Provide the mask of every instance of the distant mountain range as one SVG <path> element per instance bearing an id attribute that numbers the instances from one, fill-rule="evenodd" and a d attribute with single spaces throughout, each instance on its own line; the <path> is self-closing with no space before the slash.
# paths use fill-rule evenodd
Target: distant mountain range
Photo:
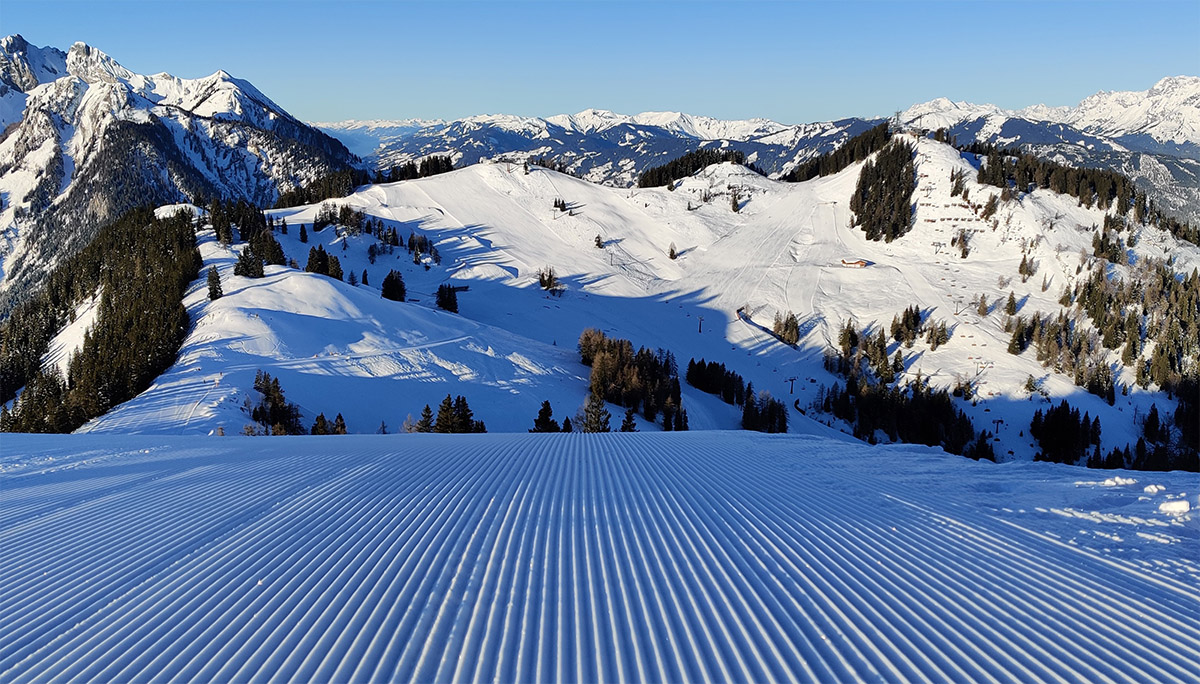
<path id="1" fill-rule="evenodd" d="M 435 154 L 450 154 L 460 166 L 491 158 L 519 160 L 544 157 L 563 163 L 569 171 L 594 182 L 620 186 L 632 184 L 640 172 L 703 145 L 742 149 L 748 160 L 776 178 L 810 157 L 829 151 L 882 119 L 854 118 L 790 126 L 766 119 L 728 121 L 673 112 L 647 112 L 631 116 L 593 108 L 578 113 L 541 118 L 486 114 L 457 120 L 350 121 L 312 124 L 339 139 L 375 167 L 383 168 Z M 1110 168 L 1129 175 L 1172 211 L 1192 220 L 1200 217 L 1200 77 L 1181 76 L 1163 79 L 1145 92 L 1099 92 L 1074 107 L 1035 106 L 1013 111 L 941 98 L 913 106 L 899 115 L 904 126 L 929 129 L 946 128 L 962 143 L 977 140 L 1025 148 L 1036 154 L 1075 165 Z"/>
<path id="2" fill-rule="evenodd" d="M 771 173 L 792 167 L 812 157 L 835 149 L 846 139 L 866 130 L 883 119 L 849 119 L 800 125 L 785 125 L 765 119 L 728 121 L 673 112 L 647 112 L 631 116 L 591 109 L 571 115 L 560 115 L 543 118 L 508 115 L 481 115 L 453 121 L 428 121 L 420 120 L 314 123 L 316 127 L 340 139 L 371 165 L 382 169 L 435 154 L 449 154 L 460 167 L 484 160 L 547 158 L 562 164 L 572 173 L 590 181 L 619 186 L 631 185 L 647 167 L 662 164 L 700 146 L 730 147 L 744 151 L 747 161 Z"/>
<path id="3" fill-rule="evenodd" d="M 52 264 L 86 244 L 101 225 L 133 206 L 229 197 L 268 206 L 283 192 L 334 170 L 355 166 L 382 169 L 435 154 L 450 154 L 459 167 L 487 159 L 517 162 L 545 157 L 585 180 L 616 186 L 631 186 L 642 171 L 700 147 L 734 148 L 770 176 L 777 177 L 812 157 L 829 151 L 883 119 L 859 118 L 791 125 L 760 118 L 730 121 L 675 112 L 647 112 L 631 116 L 595 109 L 544 118 L 486 114 L 452 121 L 404 120 L 306 124 L 296 119 L 252 85 L 221 70 L 199 80 L 133 73 L 96 48 L 78 42 L 67 51 L 31 45 L 18 34 L 0 39 L 0 314 Z M 1200 77 L 1165 78 L 1145 92 L 1098 93 L 1074 107 L 1035 106 L 1016 111 L 939 99 L 913 106 L 900 115 L 902 125 L 918 128 L 948 128 L 960 143 L 980 140 L 1024 148 L 1036 154 L 1075 165 L 1108 167 L 1133 177 L 1158 203 L 1186 219 L 1200 219 Z"/>

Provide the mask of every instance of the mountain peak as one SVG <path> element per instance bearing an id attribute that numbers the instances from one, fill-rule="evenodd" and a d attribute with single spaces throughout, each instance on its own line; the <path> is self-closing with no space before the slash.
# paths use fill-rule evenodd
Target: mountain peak
<path id="1" fill-rule="evenodd" d="M 0 82 L 21 93 L 25 93 L 40 84 L 54 80 L 66 74 L 65 53 L 51 47 L 42 48 L 32 45 L 19 33 L 0 38 Z"/>
<path id="2" fill-rule="evenodd" d="M 67 53 L 66 66 L 69 73 L 88 83 L 115 83 L 119 81 L 127 81 L 135 76 L 132 72 L 126 69 L 105 53 L 82 42 L 76 42 Z"/>
<path id="3" fill-rule="evenodd" d="M 14 34 L 0 38 L 0 50 L 10 53 L 15 52 L 23 52 L 27 51 L 30 45 L 27 40 L 23 38 L 20 34 Z"/>

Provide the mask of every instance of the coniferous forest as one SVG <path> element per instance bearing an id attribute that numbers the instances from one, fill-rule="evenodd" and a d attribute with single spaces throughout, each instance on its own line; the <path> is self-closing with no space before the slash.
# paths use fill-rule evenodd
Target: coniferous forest
<path id="1" fill-rule="evenodd" d="M 896 139 L 883 148 L 875 159 L 864 164 L 854 193 L 850 201 L 850 207 L 855 216 L 854 225 L 862 228 L 868 239 L 890 242 L 904 235 L 912 226 L 912 195 L 916 185 L 914 161 L 915 150 L 912 145 Z"/>
<path id="2" fill-rule="evenodd" d="M 0 400 L 9 401 L 21 387 L 25 388 L 10 410 L 0 415 L 0 430 L 27 432 L 68 432 L 138 394 L 173 362 L 191 323 L 181 301 L 187 286 L 198 277 L 201 261 L 196 245 L 192 214 L 185 212 L 160 220 L 149 207 L 131 211 L 101 231 L 90 245 L 55 269 L 39 294 L 16 310 L 0 327 Z M 54 335 L 67 323 L 78 305 L 99 292 L 97 319 L 69 363 L 66 378 L 55 369 L 41 370 L 41 359 Z"/>
<path id="3" fill-rule="evenodd" d="M 636 186 L 642 188 L 666 186 L 678 179 L 685 178 L 708 166 L 724 162 L 730 162 L 745 166 L 745 154 L 738 150 L 702 148 L 683 155 L 663 165 L 649 168 L 640 175 Z"/>
<path id="4" fill-rule="evenodd" d="M 681 390 L 674 354 L 661 348 L 655 351 L 642 347 L 635 352 L 629 340 L 608 338 L 599 330 L 588 328 L 581 334 L 578 345 L 582 363 L 591 367 L 589 385 L 590 393 L 606 401 L 641 412 L 648 421 L 655 422 L 662 415 L 664 430 L 687 430 L 687 411 L 682 407 Z"/>
<path id="5" fill-rule="evenodd" d="M 978 173 L 978 182 L 1024 192 L 1036 188 L 1047 189 L 1076 198 L 1081 206 L 1105 209 L 1115 206 L 1117 215 L 1125 216 L 1132 208 L 1135 222 L 1157 226 L 1180 239 L 1200 245 L 1200 227 L 1170 216 L 1154 205 L 1143 191 L 1138 190 L 1133 181 L 1124 175 L 1111 170 L 1074 167 L 1039 158 L 1033 155 L 998 148 L 993 145 L 977 143 L 961 149 L 981 156 L 982 164 Z"/>
<path id="6" fill-rule="evenodd" d="M 741 375 L 726 368 L 724 364 L 711 361 L 706 362 L 703 358 L 698 361 L 690 358 L 685 377 L 686 382 L 696 388 L 719 397 L 726 403 L 742 407 L 742 429 L 771 433 L 786 433 L 788 424 L 787 406 L 781 401 L 772 397 L 768 392 L 755 392 L 752 384 L 745 383 Z"/>

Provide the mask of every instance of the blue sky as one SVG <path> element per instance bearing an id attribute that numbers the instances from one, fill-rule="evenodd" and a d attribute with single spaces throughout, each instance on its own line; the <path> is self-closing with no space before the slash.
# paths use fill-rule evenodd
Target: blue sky
<path id="1" fill-rule="evenodd" d="M 595 107 L 626 113 L 668 109 L 729 119 L 762 116 L 789 123 L 884 114 L 939 96 L 1016 108 L 1037 103 L 1070 105 L 1099 90 L 1144 90 L 1165 75 L 1200 74 L 1200 0 L 1123 2 L 865 2 L 462 2 L 158 0 L 67 2 L 56 0 L 3 0 L 0 4 L 0 33 L 20 33 L 34 44 L 65 48 L 79 39 L 101 49 L 135 72 L 197 77 L 222 69 L 251 82 L 300 119 L 453 118 L 484 112 L 543 116 Z"/>

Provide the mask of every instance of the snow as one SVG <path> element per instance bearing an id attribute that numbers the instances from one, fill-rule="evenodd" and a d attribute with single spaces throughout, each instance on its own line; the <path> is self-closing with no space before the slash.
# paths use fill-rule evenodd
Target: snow
<path id="1" fill-rule="evenodd" d="M 1102 420 L 1102 452 L 1137 442 L 1139 419 L 1156 403 L 1160 412 L 1175 410 L 1173 400 L 1135 387 L 1111 406 L 1040 365 L 1031 354 L 1008 355 L 1001 308 L 1010 290 L 1016 293 L 1023 315 L 1058 312 L 1061 289 L 1090 272 L 1075 273 L 1081 249 L 1091 250 L 1092 226 L 1103 223 L 1103 212 L 1042 190 L 1000 206 L 995 230 L 949 192 L 950 170 L 966 170 L 971 201 L 981 204 L 999 190 L 973 182 L 971 162 L 946 145 L 919 141 L 915 229 L 894 243 L 871 242 L 849 224 L 848 202 L 860 167 L 802 184 L 778 183 L 731 164 L 716 165 L 678 183 L 677 189 L 612 189 L 535 167 L 527 175 L 520 164 L 481 164 L 425 179 L 365 187 L 331 204 L 350 206 L 397 229 L 403 242 L 411 229 L 434 239 L 443 261 L 426 271 L 402 249 L 369 263 L 366 236 L 339 237 L 334 229 L 311 232 L 318 205 L 271 211 L 292 228 L 278 237 L 287 255 L 302 264 L 317 243 L 340 259 L 345 273 L 369 271 L 370 286 L 355 286 L 279 267 L 259 282 L 231 276 L 235 253 L 214 244 L 210 230 L 202 232 L 202 256 L 221 270 L 227 297 L 209 304 L 202 276 L 186 299 L 195 324 L 176 365 L 141 397 L 84 427 L 95 432 L 234 433 L 250 422 L 244 407 L 257 368 L 278 375 L 288 397 L 300 405 L 307 424 L 319 413 L 343 413 L 352 432 L 373 433 L 383 421 L 393 430 L 427 403 L 434 407 L 447 393 L 464 395 L 491 431 L 526 431 L 543 400 L 550 400 L 557 419 L 573 415 L 586 397 L 588 370 L 573 352 L 580 333 L 591 326 L 644 347 L 671 349 L 683 368 L 691 357 L 722 362 L 765 391 L 807 411 L 821 387 L 840 381 L 822 366 L 844 320 L 882 327 L 911 303 L 948 324 L 952 340 L 934 352 L 922 341 L 909 350 L 889 341 L 889 357 L 903 350 L 909 379 L 919 373 L 935 387 L 950 388 L 963 379 L 976 383 L 978 401 L 955 400 L 979 430 L 990 430 L 1000 459 L 1031 459 L 1037 448 L 1026 432 L 1034 412 L 1062 399 Z M 741 423 L 738 409 L 684 385 L 691 429 L 736 429 Z M 1174 241 L 1157 229 L 1142 228 L 1136 258 L 1173 256 L 1184 273 L 1200 265 L 1200 249 Z M 794 349 L 768 335 L 774 314 L 792 310 L 801 321 L 802 342 Z M 791 411 L 791 431 L 829 436 L 846 427 L 817 414 Z M 378 286 L 391 268 L 402 271 L 412 301 L 402 304 L 380 300 Z M 443 283 L 470 287 L 459 295 L 459 316 L 433 310 L 434 292 Z M 551 297 L 537 286 L 537 272 L 550 265 L 567 287 L 563 297 Z M 967 260 L 948 244 L 960 228 L 975 231 Z M 1023 284 L 1016 272 L 1024 249 L 1038 264 L 1038 274 Z M 970 300 L 986 294 L 993 311 L 981 318 Z M 738 187 L 744 207 L 736 214 L 729 209 L 729 187 Z M 1048 399 L 1024 391 L 1029 375 L 1040 381 Z M 551 208 L 558 197 L 574 206 L 574 216 Z M 843 268 L 842 259 L 869 261 L 864 269 Z M 298 242 L 300 223 L 309 226 L 309 243 Z M 681 255 L 674 261 L 665 255 L 673 242 Z"/>
<path id="2" fill-rule="evenodd" d="M 625 435 L 419 435 L 277 438 L 122 436 L 7 436 L 0 463 L 5 483 L 0 509 L 0 679 L 7 681 L 364 681 L 855 681 L 1194 681 L 1200 677 L 1200 600 L 1196 527 L 1189 513 L 1167 514 L 1157 507 L 1169 496 L 1196 496 L 1194 475 L 1157 474 L 1168 492 L 1147 498 L 1140 489 L 1079 486 L 1076 469 L 1048 464 L 979 464 L 923 448 L 874 448 L 817 438 L 726 433 Z"/>
<path id="3" fill-rule="evenodd" d="M 47 352 L 43 355 L 42 362 L 43 368 L 56 367 L 64 379 L 68 377 L 68 366 L 71 356 L 82 346 L 85 334 L 92 326 L 99 311 L 99 299 L 94 296 L 87 299 L 78 306 L 69 323 L 51 339 Z"/>
<path id="4" fill-rule="evenodd" d="M 428 126 L 442 125 L 446 122 L 439 120 L 405 119 L 403 120 L 370 120 L 366 121 L 350 120 L 339 122 L 310 122 L 310 125 L 340 140 L 355 155 L 364 158 L 379 151 L 382 146 L 391 141 Z"/>
<path id="5" fill-rule="evenodd" d="M 381 299 L 377 289 L 352 287 L 324 276 L 268 266 L 266 278 L 256 281 L 232 275 L 235 253 L 214 243 L 210 230 L 201 236 L 201 250 L 207 265 L 218 265 L 226 296 L 208 303 L 205 270 L 184 301 L 196 320 L 175 365 L 140 396 L 84 426 L 83 431 L 98 432 L 236 433 L 251 422 L 243 402 L 259 400 L 251 388 L 258 369 L 278 378 L 289 400 L 300 405 L 305 427 L 319 414 L 343 413 L 352 431 L 372 433 L 384 422 L 397 431 L 407 416 L 418 416 L 425 403 L 435 408 L 445 395 L 465 394 L 474 406 L 505 408 L 481 413 L 491 430 L 522 431 L 530 427 L 542 400 L 549 399 L 568 416 L 585 398 L 586 369 L 579 364 L 572 347 L 555 348 L 417 304 L 403 304 Z M 386 271 L 376 268 L 375 283 L 381 282 Z"/>
<path id="6" fill-rule="evenodd" d="M 1200 145 L 1200 78 L 1193 75 L 1163 78 L 1147 91 L 1100 92 L 1086 98 L 1074 107 L 1052 107 L 1040 104 L 1017 110 L 1005 110 L 990 104 L 979 105 L 940 98 L 914 105 L 901 114 L 901 121 L 929 129 L 950 128 L 964 122 L 982 118 L 995 119 L 990 125 L 998 128 L 1008 119 L 1022 119 L 1064 124 L 1086 133 L 1120 139 L 1125 136 L 1145 135 L 1161 143 Z"/>
<path id="7" fill-rule="evenodd" d="M 1179 500 L 1165 501 L 1159 504 L 1159 512 L 1164 514 L 1176 516 L 1185 515 L 1189 513 L 1191 507 L 1189 501 L 1185 499 L 1177 499 Z"/>

